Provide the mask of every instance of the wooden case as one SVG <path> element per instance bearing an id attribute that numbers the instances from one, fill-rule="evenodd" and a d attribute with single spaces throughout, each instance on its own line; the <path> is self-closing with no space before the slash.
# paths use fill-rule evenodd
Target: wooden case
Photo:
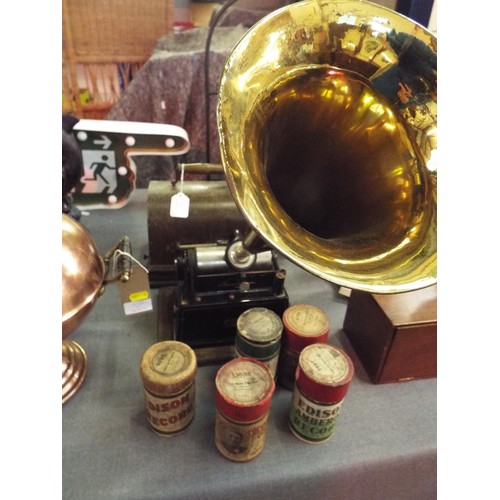
<path id="1" fill-rule="evenodd" d="M 373 294 L 352 290 L 350 297 L 344 322 L 344 330 L 359 358 L 373 383 L 386 383 L 437 377 L 437 285 L 420 290 L 398 294 L 389 295 Z"/>

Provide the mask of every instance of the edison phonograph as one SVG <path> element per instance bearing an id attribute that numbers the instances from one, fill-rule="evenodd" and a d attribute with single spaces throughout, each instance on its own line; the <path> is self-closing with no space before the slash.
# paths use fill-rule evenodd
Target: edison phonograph
<path id="1" fill-rule="evenodd" d="M 399 293 L 426 287 L 436 283 L 436 151 L 437 147 L 436 38 L 424 28 L 387 9 L 365 2 L 311 2 L 301 2 L 278 10 L 250 29 L 232 52 L 222 73 L 217 114 L 223 169 L 231 197 L 247 225 L 236 237 L 236 253 L 246 262 L 259 245 L 278 250 L 280 254 L 319 277 L 345 287 L 376 293 Z M 231 242 L 225 247 L 214 246 L 215 233 L 208 247 L 201 245 L 186 249 L 179 261 L 190 286 L 186 303 L 202 306 L 207 285 L 216 296 L 231 272 L 242 279 L 234 282 L 234 289 L 225 293 L 245 296 L 248 271 L 231 262 Z M 226 220 L 214 207 L 227 201 L 222 194 L 214 204 L 211 228 L 224 230 Z M 161 214 L 161 204 L 156 199 L 149 208 L 150 227 Z M 150 228 L 151 264 L 157 263 L 155 252 L 166 245 L 156 245 L 154 229 Z M 202 217 L 203 229 L 192 234 L 207 232 L 207 218 Z M 203 319 L 195 328 L 199 334 L 207 323 Z M 268 266 L 275 279 L 281 272 Z M 232 301 L 226 295 L 222 310 Z M 151 192 L 157 192 L 161 187 L 150 185 Z M 238 217 L 229 209 L 227 217 Z M 184 289 L 176 307 L 183 301 Z M 206 192 L 201 205 L 208 201 Z"/>
<path id="2" fill-rule="evenodd" d="M 363 1 L 312 1 L 296 3 L 275 11 L 248 30 L 227 59 L 220 82 L 217 116 L 222 162 L 217 171 L 224 173 L 224 179 L 187 182 L 151 181 L 148 196 L 149 269 L 151 285 L 159 288 L 160 338 L 176 338 L 201 349 L 216 349 L 223 358 L 225 348 L 233 343 L 235 319 L 243 309 L 259 304 L 281 312 L 288 304 L 285 274 L 276 262 L 277 253 L 315 275 L 344 287 L 382 294 L 406 292 L 434 285 L 437 279 L 437 162 L 437 40 L 428 30 L 389 9 Z M 189 217 L 169 217 L 170 199 L 181 191 L 190 199 Z M 185 165 L 185 169 L 207 167 Z"/>

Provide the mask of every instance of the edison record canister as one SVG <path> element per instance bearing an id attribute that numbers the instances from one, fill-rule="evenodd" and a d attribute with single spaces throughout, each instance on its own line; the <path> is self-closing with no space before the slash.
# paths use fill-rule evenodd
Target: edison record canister
<path id="1" fill-rule="evenodd" d="M 352 362 L 348 355 L 340 349 L 327 344 L 313 344 L 303 349 L 300 355 L 296 374 L 296 378 L 291 407 L 289 414 L 289 425 L 295 436 L 304 441 L 311 443 L 322 443 L 331 437 L 335 426 L 336 419 L 348 390 L 354 371 Z"/>
<path id="2" fill-rule="evenodd" d="M 178 434 L 187 428 L 193 419 L 195 407 L 195 379 L 197 367 L 196 353 L 187 345 L 177 341 L 163 341 L 153 345 L 143 354 L 140 367 L 141 377 L 143 382 L 146 407 L 149 424 L 153 431 L 162 436 L 170 436 Z"/>
<path id="3" fill-rule="evenodd" d="M 282 320 L 284 328 L 278 368 L 278 379 L 281 385 L 288 389 L 293 390 L 295 381 L 295 374 L 298 363 L 300 352 L 307 346 L 316 343 L 326 343 L 329 335 L 330 326 L 330 322 L 328 317 L 324 311 L 318 307 L 308 304 L 297 304 L 289 307 L 283 313 Z"/>
<path id="4" fill-rule="evenodd" d="M 281 338 L 283 327 L 281 319 L 275 312 L 263 307 L 255 307 L 245 311 L 238 317 L 237 324 L 237 334 L 235 340 L 235 349 L 237 356 L 254 358 L 267 364 L 274 377 L 276 373 L 281 343 Z"/>
<path id="5" fill-rule="evenodd" d="M 215 379 L 216 396 L 215 444 L 220 453 L 228 459 L 239 462 L 249 461 L 257 456 L 264 448 L 267 425 L 272 396 L 275 388 L 274 378 L 268 366 L 254 358 L 238 357 L 228 362 L 219 369 Z"/>

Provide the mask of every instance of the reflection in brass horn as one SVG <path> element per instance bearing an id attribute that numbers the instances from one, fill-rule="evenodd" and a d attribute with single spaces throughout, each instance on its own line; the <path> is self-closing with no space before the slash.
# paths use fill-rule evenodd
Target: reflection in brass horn
<path id="1" fill-rule="evenodd" d="M 363 1 L 329 1 L 314 0 L 296 3 L 273 12 L 250 29 L 230 54 L 223 72 L 217 113 L 223 168 L 235 202 L 258 235 L 292 261 L 315 275 L 343 286 L 375 293 L 393 293 L 413 290 L 435 284 L 437 279 L 436 161 L 437 145 L 437 40 L 426 29 L 389 9 Z"/>
<path id="2" fill-rule="evenodd" d="M 116 264 L 121 273 L 107 280 L 107 272 L 109 259 L 117 248 L 126 250 L 130 247 L 128 237 L 124 237 L 112 251 L 111 250 L 103 260 L 88 230 L 81 224 L 66 214 L 62 214 L 62 403 L 66 402 L 70 397 L 74 395 L 84 381 L 87 371 L 87 358 L 84 350 L 79 344 L 67 338 L 70 334 L 80 326 L 91 310 L 97 299 L 103 292 L 106 284 L 117 279 L 126 280 L 129 272 L 130 262 L 125 258 Z"/>

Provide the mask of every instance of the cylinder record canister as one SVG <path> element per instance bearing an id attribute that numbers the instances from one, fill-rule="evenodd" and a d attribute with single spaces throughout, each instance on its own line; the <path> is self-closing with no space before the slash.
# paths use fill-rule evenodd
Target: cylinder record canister
<path id="1" fill-rule="evenodd" d="M 326 313 L 318 307 L 308 304 L 297 304 L 289 307 L 283 312 L 282 320 L 284 328 L 278 368 L 278 379 L 281 385 L 288 389 L 293 390 L 295 379 L 295 374 L 298 362 L 299 356 L 303 348 L 314 343 L 326 343 L 328 339 L 330 328 L 330 322 Z"/>
<path id="2" fill-rule="evenodd" d="M 141 377 L 143 382 L 146 407 L 149 424 L 153 431 L 162 436 L 171 436 L 180 433 L 193 421 L 195 405 L 195 379 L 197 367 L 196 356 L 192 348 L 182 342 L 174 341 L 163 341 L 152 345 L 143 355 L 140 366 Z"/>
<path id="3" fill-rule="evenodd" d="M 295 436 L 304 441 L 311 443 L 321 443 L 330 438 L 335 427 L 336 419 L 348 390 L 354 371 L 352 362 L 348 355 L 339 348 L 326 344 L 314 344 L 304 348 L 300 354 L 289 417 L 289 425 Z"/>
<path id="4" fill-rule="evenodd" d="M 239 462 L 248 461 L 256 457 L 264 448 L 268 418 L 272 397 L 275 387 L 273 375 L 267 365 L 253 358 L 238 357 L 228 362 L 220 368 L 216 376 L 216 405 L 215 444 L 220 453 L 228 459 Z"/>
<path id="5" fill-rule="evenodd" d="M 245 311 L 238 317 L 237 324 L 237 334 L 235 340 L 235 350 L 237 355 L 241 357 L 249 357 L 254 358 L 267 364 L 274 376 L 276 375 L 279 353 L 281 345 L 281 338 L 283 327 L 281 319 L 275 312 L 263 307 L 255 307 Z"/>

